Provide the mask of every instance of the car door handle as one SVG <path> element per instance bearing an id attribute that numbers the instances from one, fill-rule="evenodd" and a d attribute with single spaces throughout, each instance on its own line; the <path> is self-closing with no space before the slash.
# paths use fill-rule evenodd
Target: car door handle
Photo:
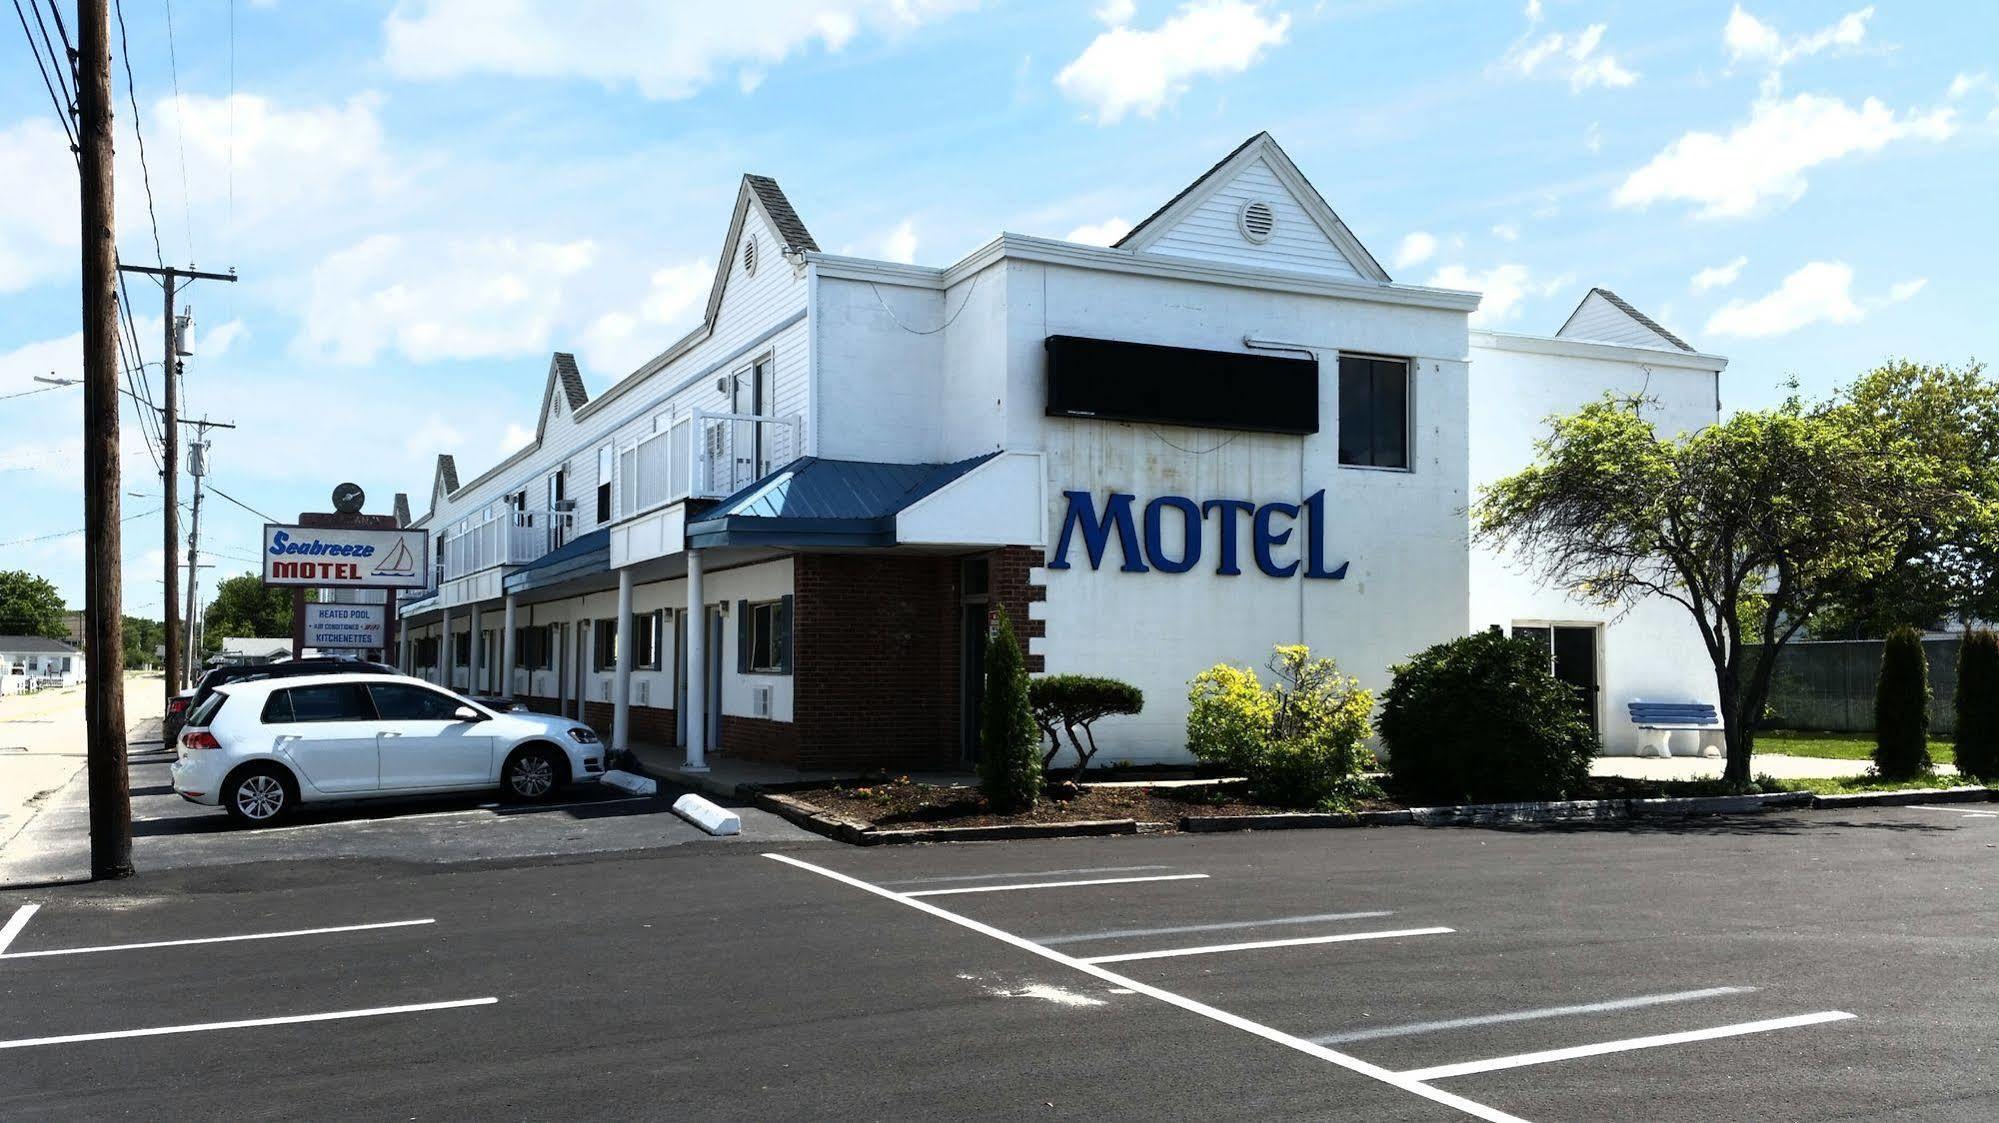
<path id="1" fill-rule="evenodd" d="M 393 738 L 403 735 L 399 732 L 391 731 L 383 731 L 377 735 L 384 738 Z"/>

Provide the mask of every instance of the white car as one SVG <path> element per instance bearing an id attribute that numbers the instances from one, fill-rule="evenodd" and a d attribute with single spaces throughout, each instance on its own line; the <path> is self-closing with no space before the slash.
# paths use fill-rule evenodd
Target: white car
<path id="1" fill-rule="evenodd" d="M 267 824 L 302 803 L 499 788 L 503 795 L 524 800 L 544 799 L 565 783 L 597 782 L 605 771 L 606 749 L 593 731 L 575 720 L 523 712 L 499 712 L 430 684 L 400 676 L 342 674 L 270 679 L 224 685 L 190 715 L 180 736 L 171 775 L 174 791 L 192 802 L 222 806 L 239 822 Z"/>

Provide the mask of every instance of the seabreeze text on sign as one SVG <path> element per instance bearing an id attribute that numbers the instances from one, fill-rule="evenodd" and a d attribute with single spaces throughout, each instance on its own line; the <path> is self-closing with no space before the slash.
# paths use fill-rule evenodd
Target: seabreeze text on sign
<path id="1" fill-rule="evenodd" d="M 266 584 L 332 587 L 423 588 L 428 584 L 427 536 L 421 531 L 323 528 L 267 524 L 264 529 L 263 579 Z"/>
<path id="2" fill-rule="evenodd" d="M 1256 568 L 1267 576 L 1339 580 L 1345 577 L 1349 562 L 1328 566 L 1325 544 L 1325 499 L 1323 489 L 1298 504 L 1278 502 L 1260 504 L 1237 499 L 1210 499 L 1200 502 L 1181 496 L 1154 497 L 1135 515 L 1135 495 L 1110 492 L 1099 511 L 1091 491 L 1064 491 L 1067 505 L 1050 569 L 1071 569 L 1069 555 L 1075 538 L 1080 535 L 1091 569 L 1101 569 L 1114 533 L 1122 559 L 1120 572 L 1186 573 L 1200 564 L 1211 536 L 1216 549 L 1215 574 L 1229 576 L 1241 575 L 1243 527 L 1247 524 L 1248 552 Z M 1303 543 L 1294 546 L 1290 542 L 1302 523 Z"/>

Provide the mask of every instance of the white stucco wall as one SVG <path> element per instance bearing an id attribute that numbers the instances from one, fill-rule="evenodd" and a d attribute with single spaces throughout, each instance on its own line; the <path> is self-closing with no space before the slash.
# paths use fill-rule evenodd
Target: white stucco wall
<path id="1" fill-rule="evenodd" d="M 1645 395 L 1657 402 L 1647 410 L 1663 432 L 1694 431 L 1717 420 L 1717 368 L 1698 369 L 1680 357 L 1640 349 L 1501 340 L 1474 333 L 1472 343 L 1470 460 L 1474 488 L 1526 467 L 1534 458 L 1533 442 L 1547 432 L 1547 417 L 1576 410 L 1608 392 Z M 1544 622 L 1599 625 L 1600 718 L 1606 753 L 1634 754 L 1638 739 L 1625 707 L 1630 700 L 1716 702 L 1716 688 L 1709 659 L 1691 615 L 1677 603 L 1656 597 L 1622 609 L 1585 603 L 1544 585 L 1529 565 L 1480 546 L 1471 552 L 1470 628 Z"/>

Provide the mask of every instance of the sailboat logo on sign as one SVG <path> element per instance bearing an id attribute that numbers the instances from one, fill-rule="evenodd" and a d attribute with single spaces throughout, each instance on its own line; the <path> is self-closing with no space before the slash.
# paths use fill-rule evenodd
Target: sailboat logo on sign
<path id="1" fill-rule="evenodd" d="M 414 576 L 416 572 L 414 557 L 406 542 L 399 539 L 395 547 L 372 571 L 372 575 L 389 577 L 406 576 Z"/>

